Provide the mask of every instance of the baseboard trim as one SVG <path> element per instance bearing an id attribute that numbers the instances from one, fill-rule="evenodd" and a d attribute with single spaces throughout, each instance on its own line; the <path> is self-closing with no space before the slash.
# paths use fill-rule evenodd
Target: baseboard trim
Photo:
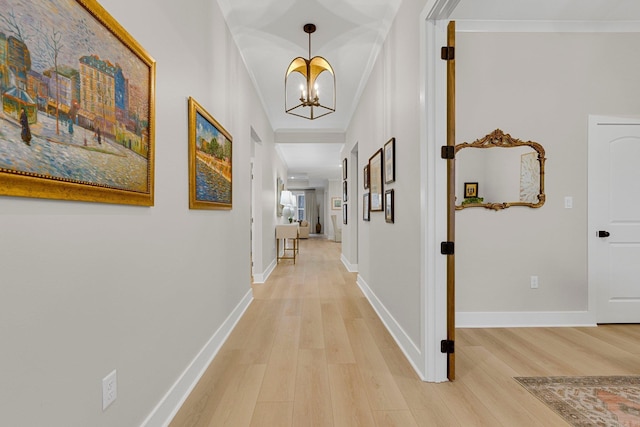
<path id="1" fill-rule="evenodd" d="M 358 272 L 358 264 L 351 264 L 347 259 L 343 253 L 341 256 L 341 261 L 345 267 L 349 272 Z"/>
<path id="2" fill-rule="evenodd" d="M 274 270 L 277 264 L 277 260 L 273 260 L 267 268 L 262 274 L 258 274 L 254 275 L 253 282 L 253 283 L 257 284 L 261 284 L 266 282 L 266 281 L 270 275 Z"/>
<path id="3" fill-rule="evenodd" d="M 200 379 L 226 340 L 253 300 L 252 292 L 250 289 L 239 303 L 196 356 L 185 370 L 140 426 L 143 427 L 168 426 Z"/>
<path id="4" fill-rule="evenodd" d="M 387 329 L 398 345 L 413 368 L 422 380 L 426 381 L 426 376 L 420 366 L 425 366 L 420 348 L 413 342 L 400 325 L 377 297 L 373 291 L 369 287 L 365 280 L 358 274 L 357 279 L 357 283 L 365 296 Z"/>
<path id="5" fill-rule="evenodd" d="M 595 316 L 591 313 L 587 311 L 574 311 L 570 312 L 456 312 L 456 328 L 483 328 L 506 327 L 587 327 L 596 326 Z"/>

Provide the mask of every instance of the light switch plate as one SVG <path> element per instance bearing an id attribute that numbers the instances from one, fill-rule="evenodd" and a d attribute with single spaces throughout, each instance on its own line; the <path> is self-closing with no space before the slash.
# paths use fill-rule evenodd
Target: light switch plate
<path id="1" fill-rule="evenodd" d="M 531 289 L 537 289 L 539 286 L 538 276 L 531 276 L 530 279 L 530 285 Z"/>
<path id="2" fill-rule="evenodd" d="M 564 200 L 564 204 L 566 209 L 570 209 L 573 208 L 573 198 L 570 196 L 565 196 Z"/>

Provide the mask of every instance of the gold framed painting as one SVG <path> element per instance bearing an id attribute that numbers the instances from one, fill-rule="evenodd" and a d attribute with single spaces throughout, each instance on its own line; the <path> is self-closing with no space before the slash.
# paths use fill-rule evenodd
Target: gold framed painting
<path id="1" fill-rule="evenodd" d="M 232 209 L 232 137 L 200 104 L 191 97 L 188 98 L 189 121 L 189 209 Z"/>
<path id="2" fill-rule="evenodd" d="M 155 83 L 156 63 L 113 17 L 94 0 L 0 0 L 0 93 L 2 106 L 0 112 L 0 195 L 150 206 L 154 205 L 155 105 Z"/>

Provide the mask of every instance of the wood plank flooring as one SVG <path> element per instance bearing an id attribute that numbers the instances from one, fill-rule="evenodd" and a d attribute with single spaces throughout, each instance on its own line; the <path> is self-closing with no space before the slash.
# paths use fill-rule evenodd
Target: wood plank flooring
<path id="1" fill-rule="evenodd" d="M 254 301 L 172 422 L 171 427 L 198 427 L 229 426 L 233 427 L 342 426 L 386 427 L 457 426 L 567 426 L 565 422 L 514 381 L 513 376 L 574 375 L 640 375 L 640 325 L 613 325 L 583 328 L 458 329 L 456 346 L 457 378 L 456 382 L 439 384 L 423 383 L 417 376 L 356 285 L 356 274 L 347 272 L 340 261 L 340 245 L 329 240 L 309 239 L 301 241 L 300 256 L 295 265 L 290 261 L 281 262 L 266 283 L 253 286 Z"/>

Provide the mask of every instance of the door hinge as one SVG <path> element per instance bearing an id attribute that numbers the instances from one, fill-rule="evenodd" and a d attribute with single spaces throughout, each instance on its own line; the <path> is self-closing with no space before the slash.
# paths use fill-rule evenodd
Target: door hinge
<path id="1" fill-rule="evenodd" d="M 454 341 L 452 340 L 442 340 L 441 343 L 441 353 L 452 354 L 454 353 L 455 348 Z"/>
<path id="2" fill-rule="evenodd" d="M 450 145 L 446 145 L 441 147 L 441 158 L 444 159 L 454 159 L 455 157 L 455 147 Z"/>
<path id="3" fill-rule="evenodd" d="M 444 242 L 441 242 L 441 254 L 446 255 L 453 255 L 454 253 L 454 242 L 448 241 Z"/>
<path id="4" fill-rule="evenodd" d="M 456 59 L 455 58 L 455 47 L 451 46 L 445 46 L 441 47 L 441 59 L 447 61 Z"/>

